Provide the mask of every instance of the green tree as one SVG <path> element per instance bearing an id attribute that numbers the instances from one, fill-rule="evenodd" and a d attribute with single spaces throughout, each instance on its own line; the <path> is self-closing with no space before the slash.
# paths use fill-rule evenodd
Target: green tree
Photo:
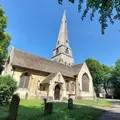
<path id="1" fill-rule="evenodd" d="M 86 60 L 86 63 L 88 67 L 93 78 L 93 83 L 95 88 L 99 88 L 101 85 L 103 81 L 103 70 L 101 64 L 96 60 L 89 58 Z"/>
<path id="2" fill-rule="evenodd" d="M 120 59 L 118 59 L 115 63 L 115 68 L 113 72 L 112 71 L 112 76 L 111 80 L 113 85 L 114 93 L 114 97 L 116 98 L 120 98 Z"/>
<path id="3" fill-rule="evenodd" d="M 8 47 L 10 43 L 11 39 L 10 35 L 6 32 L 5 31 L 6 27 L 7 29 L 7 16 L 6 16 L 4 11 L 2 7 L 0 5 L 0 73 L 2 69 L 3 60 L 7 57 L 8 51 Z"/>
<path id="4" fill-rule="evenodd" d="M 17 85 L 15 80 L 10 76 L 0 76 L 0 104 L 7 103 L 17 88 Z"/>
<path id="5" fill-rule="evenodd" d="M 109 96 L 108 90 L 109 91 L 110 89 L 112 93 L 113 87 L 111 79 L 113 70 L 114 72 L 114 67 L 110 67 L 104 64 L 100 65 L 102 66 L 103 72 L 103 87 L 106 93 L 106 98 L 110 97 Z"/>
<path id="6" fill-rule="evenodd" d="M 120 0 L 78 0 L 79 1 L 78 4 L 78 8 L 79 12 L 81 12 L 82 6 L 85 1 L 86 3 L 86 8 L 85 8 L 83 13 L 81 17 L 82 20 L 86 17 L 87 13 L 90 13 L 90 20 L 93 20 L 93 18 L 95 14 L 96 11 L 99 15 L 99 21 L 101 25 L 101 31 L 103 35 L 106 28 L 107 26 L 108 28 L 108 19 L 110 23 L 113 24 L 115 20 L 120 20 Z M 68 1 L 72 3 L 77 2 L 77 0 L 68 0 Z M 63 0 L 58 0 L 58 3 L 61 4 L 62 4 Z"/>

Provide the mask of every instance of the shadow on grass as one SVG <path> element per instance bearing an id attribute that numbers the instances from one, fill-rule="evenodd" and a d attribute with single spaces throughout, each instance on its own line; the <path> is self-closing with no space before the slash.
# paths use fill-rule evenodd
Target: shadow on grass
<path id="1" fill-rule="evenodd" d="M 31 107 L 27 107 L 20 105 L 19 109 L 18 116 L 17 120 L 96 120 L 104 111 L 102 110 L 89 107 L 84 106 L 74 105 L 74 109 L 73 109 L 69 111 L 67 108 L 67 103 L 59 102 L 60 103 L 55 102 L 53 107 L 54 107 L 53 113 L 49 115 L 45 115 L 43 114 L 44 112 L 44 106 L 38 107 L 35 106 Z"/>

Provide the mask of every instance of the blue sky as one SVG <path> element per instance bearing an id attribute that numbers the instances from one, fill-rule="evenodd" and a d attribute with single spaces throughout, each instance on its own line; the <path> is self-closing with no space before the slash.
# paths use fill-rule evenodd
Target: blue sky
<path id="1" fill-rule="evenodd" d="M 66 1 L 68 0 L 63 0 L 65 1 L 63 5 L 59 5 L 56 0 L 4 0 L 0 0 L 0 3 L 4 9 L 8 18 L 8 26 L 7 30 L 10 34 L 12 38 L 11 45 L 9 46 L 14 46 L 15 48 L 20 49 L 45 58 L 50 59 L 51 59 L 53 49 L 55 48 L 56 43 L 58 35 L 60 24 L 62 17 L 64 9 L 64 6 L 67 5 L 67 19 L 70 45 L 73 51 L 73 54 L 75 61 L 76 64 L 84 61 L 88 58 L 93 58 L 101 62 L 102 63 L 109 65 L 113 65 L 118 58 L 120 58 L 120 34 L 119 30 L 120 28 L 120 24 L 117 20 L 114 25 L 109 24 L 109 26 L 106 31 L 105 35 L 101 35 L 101 31 L 99 22 L 98 21 L 98 17 L 97 13 L 95 18 L 93 22 L 89 21 L 89 16 L 82 22 L 80 18 L 82 14 L 78 13 L 77 5 L 77 1 L 74 5 Z"/>

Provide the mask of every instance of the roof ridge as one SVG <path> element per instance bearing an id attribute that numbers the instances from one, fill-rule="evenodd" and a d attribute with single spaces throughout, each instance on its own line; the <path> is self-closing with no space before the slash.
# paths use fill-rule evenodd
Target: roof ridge
<path id="1" fill-rule="evenodd" d="M 49 60 L 36 55 L 32 54 L 28 52 L 22 51 L 24 50 L 14 49 L 14 54 L 13 58 L 14 56 L 12 63 L 13 66 L 16 66 L 30 69 L 35 70 L 41 71 L 49 73 L 55 73 L 59 72 L 62 73 L 63 76 L 70 77 L 74 77 L 74 75 L 77 75 L 82 66 L 83 62 L 82 64 L 77 64 L 73 66 L 69 66 L 59 63 L 58 63 L 54 61 Z"/>
<path id="2" fill-rule="evenodd" d="M 68 66 L 61 63 L 55 62 L 57 61 L 52 61 L 43 57 L 41 57 L 37 55 L 31 54 L 33 53 L 25 52 L 25 51 L 14 48 L 14 50 L 20 51 L 21 52 L 26 53 L 35 57 L 37 57 L 41 59 L 45 60 L 49 62 L 55 63 L 61 65 L 62 66 L 71 67 L 73 66 Z"/>

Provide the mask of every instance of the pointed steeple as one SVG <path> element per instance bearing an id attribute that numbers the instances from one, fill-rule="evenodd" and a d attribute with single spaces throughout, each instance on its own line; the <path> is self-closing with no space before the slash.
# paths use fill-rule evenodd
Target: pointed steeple
<path id="1" fill-rule="evenodd" d="M 64 10 L 64 13 L 62 19 L 60 28 L 57 42 L 56 47 L 61 46 L 59 45 L 64 45 L 68 47 L 69 47 L 68 33 L 67 24 L 66 14 L 66 10 Z"/>
<path id="2" fill-rule="evenodd" d="M 74 64 L 74 60 L 72 54 L 72 50 L 69 45 L 68 34 L 67 23 L 66 14 L 66 10 L 64 10 L 64 12 L 61 23 L 59 33 L 57 42 L 56 47 L 53 51 L 53 55 L 52 60 L 63 64 L 68 65 L 70 66 Z"/>

